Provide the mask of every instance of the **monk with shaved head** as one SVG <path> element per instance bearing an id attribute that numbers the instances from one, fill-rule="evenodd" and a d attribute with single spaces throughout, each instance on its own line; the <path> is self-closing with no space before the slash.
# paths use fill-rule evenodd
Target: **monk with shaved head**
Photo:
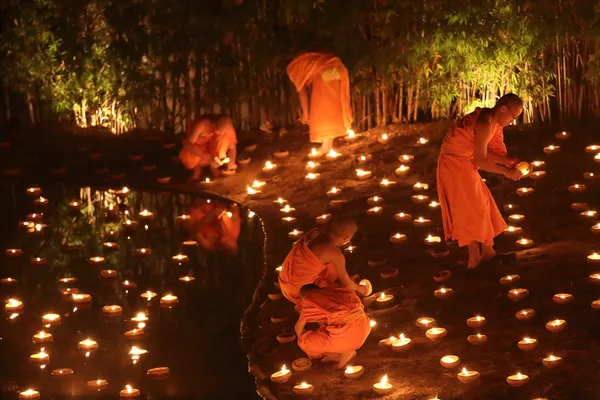
<path id="1" fill-rule="evenodd" d="M 479 169 L 504 176 L 515 181 L 523 177 L 522 173 L 515 167 L 519 160 L 508 157 L 503 135 L 503 128 L 519 117 L 523 110 L 523 101 L 516 94 L 507 94 L 500 98 L 493 108 L 478 108 L 458 121 L 446 135 L 443 141 L 438 161 L 437 176 L 437 185 L 441 208 L 446 239 L 457 240 L 460 247 L 468 246 L 468 268 L 475 268 L 483 261 L 492 259 L 497 256 L 494 247 L 494 237 L 503 232 L 506 224 L 488 188 L 478 172 Z"/>
<path id="2" fill-rule="evenodd" d="M 328 230 L 314 229 L 308 232 L 296 242 L 284 261 L 279 276 L 280 287 L 283 294 L 288 300 L 297 305 L 296 309 L 299 310 L 300 296 L 300 289 L 306 284 L 314 284 L 320 287 L 336 286 L 337 280 L 343 286 L 357 292 L 362 295 L 367 295 L 367 287 L 356 284 L 347 273 L 344 256 L 339 247 L 349 242 L 358 229 L 356 223 L 351 220 L 344 219 L 340 220 L 334 220 Z"/>
<path id="3" fill-rule="evenodd" d="M 300 291 L 301 310 L 299 318 L 295 326 L 299 347 L 311 358 L 322 358 L 321 362 L 337 362 L 337 368 L 343 368 L 356 354 L 356 350 L 363 345 L 370 332 L 370 321 L 364 311 L 364 307 L 360 299 L 353 290 L 342 287 L 331 287 L 321 288 L 313 283 L 302 287 Z M 319 329 L 305 332 L 304 327 L 309 323 L 319 323 Z"/>

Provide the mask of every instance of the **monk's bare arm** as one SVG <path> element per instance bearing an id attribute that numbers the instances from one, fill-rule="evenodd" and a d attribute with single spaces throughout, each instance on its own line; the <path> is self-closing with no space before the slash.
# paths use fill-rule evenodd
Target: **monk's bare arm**
<path id="1" fill-rule="evenodd" d="M 474 154 L 474 164 L 485 171 L 505 175 L 510 170 L 504 166 L 498 164 L 490 158 L 488 158 L 488 144 L 491 139 L 493 133 L 491 124 L 486 121 L 477 120 L 474 129 L 475 133 Z"/>
<path id="2" fill-rule="evenodd" d="M 305 317 L 301 314 L 298 319 L 297 323 L 295 325 L 295 332 L 297 337 L 299 337 L 303 334 L 305 327 L 306 323 L 308 322 Z"/>
<path id="3" fill-rule="evenodd" d="M 300 104 L 301 102 L 302 113 L 301 122 L 304 123 L 308 123 L 309 117 L 309 104 L 308 93 L 306 87 L 305 87 L 299 92 Z"/>
<path id="4" fill-rule="evenodd" d="M 513 161 L 513 159 L 507 156 L 503 156 L 495 153 L 491 150 L 488 150 L 487 154 L 487 158 L 491 161 L 497 164 L 500 164 L 509 167 Z"/>
<path id="5" fill-rule="evenodd" d="M 357 291 L 360 289 L 359 285 L 354 282 L 350 277 L 347 272 L 345 264 L 345 258 L 341 250 L 336 246 L 329 244 L 325 249 L 326 254 L 326 258 L 333 264 L 336 270 L 339 279 L 342 285 L 350 289 Z"/>

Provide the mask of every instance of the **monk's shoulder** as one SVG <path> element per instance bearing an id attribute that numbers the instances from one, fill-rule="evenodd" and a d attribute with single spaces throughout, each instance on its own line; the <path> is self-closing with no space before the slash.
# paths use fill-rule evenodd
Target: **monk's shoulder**
<path id="1" fill-rule="evenodd" d="M 486 109 L 482 109 L 477 118 L 474 125 L 474 134 L 481 133 L 485 133 L 489 134 L 491 130 L 492 123 L 491 116 L 491 109 L 484 108 Z"/>

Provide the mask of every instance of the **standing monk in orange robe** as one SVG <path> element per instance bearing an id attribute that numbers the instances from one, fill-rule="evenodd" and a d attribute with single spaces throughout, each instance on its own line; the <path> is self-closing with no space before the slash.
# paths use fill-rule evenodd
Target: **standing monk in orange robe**
<path id="1" fill-rule="evenodd" d="M 279 276 L 279 282 L 282 293 L 290 301 L 295 303 L 299 312 L 300 290 L 305 284 L 315 284 L 320 287 L 335 286 L 338 278 L 342 285 L 363 295 L 368 295 L 368 287 L 357 284 L 350 278 L 346 270 L 344 256 L 339 247 L 348 242 L 354 235 L 357 229 L 356 222 L 348 220 L 332 221 L 331 228 L 327 232 L 320 229 L 314 229 L 308 232 L 296 242 L 284 261 Z"/>
<path id="2" fill-rule="evenodd" d="M 499 99 L 494 108 L 479 108 L 456 123 L 446 135 L 443 141 L 438 161 L 437 176 L 437 185 L 446 239 L 457 240 L 460 247 L 467 246 L 469 254 L 468 267 L 473 268 L 478 266 L 482 261 L 494 258 L 496 254 L 493 248 L 494 238 L 507 226 L 501 215 L 489 190 L 479 174 L 478 169 L 503 175 L 515 181 L 522 177 L 522 173 L 515 167 L 518 161 L 508 157 L 503 135 L 503 127 L 507 126 L 521 114 L 523 109 L 523 102 L 516 94 L 507 94 Z"/>
<path id="3" fill-rule="evenodd" d="M 301 122 L 309 125 L 310 142 L 322 143 L 320 153 L 325 154 L 332 149 L 334 139 L 345 135 L 347 130 L 351 127 L 353 119 L 350 101 L 350 88 L 348 71 L 339 58 L 332 55 L 319 53 L 305 53 L 295 58 L 287 67 L 287 73 L 299 93 L 302 110 Z M 312 94 L 309 102 L 307 88 L 312 83 Z"/>
<path id="4" fill-rule="evenodd" d="M 300 291 L 302 310 L 295 326 L 299 347 L 311 358 L 322 358 L 323 362 L 338 362 L 336 368 L 343 368 L 356 354 L 356 350 L 363 345 L 370 332 L 370 321 L 364 311 L 364 307 L 360 299 L 353 290 L 341 287 L 329 288 L 319 288 L 316 284 L 304 285 Z M 320 328 L 315 331 L 303 331 L 307 322 L 315 322 L 320 324 Z"/>

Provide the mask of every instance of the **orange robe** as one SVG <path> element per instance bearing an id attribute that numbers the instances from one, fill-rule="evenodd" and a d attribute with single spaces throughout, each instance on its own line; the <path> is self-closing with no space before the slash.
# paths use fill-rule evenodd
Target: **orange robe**
<path id="1" fill-rule="evenodd" d="M 443 141 L 438 161 L 437 174 L 437 187 L 446 239 L 457 240 L 460 247 L 467 245 L 473 241 L 479 242 L 487 245 L 492 245 L 494 237 L 503 232 L 503 229 L 507 226 L 488 188 L 480 176 L 477 167 L 473 164 L 475 135 L 474 126 L 481 109 L 477 108 L 473 113 L 467 115 L 457 122 L 446 135 Z M 488 150 L 499 155 L 506 155 L 507 151 L 504 142 L 502 127 L 496 123 L 493 128 L 493 133 L 488 146 Z"/>
<path id="2" fill-rule="evenodd" d="M 209 203 L 202 203 L 198 206 L 193 206 L 190 210 L 190 222 L 189 226 L 197 241 L 205 250 L 209 251 L 224 250 L 233 254 L 238 252 L 237 242 L 241 229 L 241 220 L 238 207 L 232 207 L 231 216 L 228 214 L 223 206 L 213 201 Z M 202 225 L 203 220 L 212 212 L 223 213 L 208 224 Z M 201 224 L 201 228 L 196 228 Z"/>
<path id="3" fill-rule="evenodd" d="M 279 282 L 282 293 L 287 299 L 295 304 L 300 302 L 299 292 L 302 286 L 309 284 L 315 284 L 321 287 L 325 287 L 333 285 L 338 278 L 335 268 L 332 264 L 324 264 L 309 248 L 307 244 L 310 240 L 321 234 L 325 234 L 325 232 L 319 229 L 313 229 L 298 240 L 288 254 L 282 265 L 282 269 L 279 275 Z"/>
<path id="4" fill-rule="evenodd" d="M 305 319 L 309 322 L 317 322 L 322 325 L 317 331 L 305 331 L 298 339 L 298 346 L 311 358 L 319 358 L 329 353 L 340 353 L 359 349 L 364 343 L 370 332 L 370 322 L 364 311 L 364 307 L 360 299 L 353 290 L 341 287 L 327 288 L 310 292 L 301 300 L 302 309 L 300 317 Z"/>
<path id="5" fill-rule="evenodd" d="M 186 138 L 183 142 L 183 146 L 179 156 L 184 166 L 189 169 L 195 168 L 197 166 L 207 166 L 217 157 L 222 160 L 226 157 L 228 150 L 234 149 L 237 144 L 237 139 L 235 131 L 233 127 L 228 128 L 224 132 L 218 133 L 213 129 L 201 129 L 198 124 L 206 122 L 205 118 L 195 121 L 189 126 Z"/>
<path id="6" fill-rule="evenodd" d="M 350 101 L 350 91 L 348 71 L 339 58 L 331 55 L 318 53 L 307 53 L 297 57 L 288 65 L 287 70 L 288 75 L 299 93 L 312 83 L 312 92 L 310 101 L 309 128 L 310 142 L 321 143 L 326 139 L 331 139 L 345 135 L 347 129 L 351 127 L 353 119 Z"/>

